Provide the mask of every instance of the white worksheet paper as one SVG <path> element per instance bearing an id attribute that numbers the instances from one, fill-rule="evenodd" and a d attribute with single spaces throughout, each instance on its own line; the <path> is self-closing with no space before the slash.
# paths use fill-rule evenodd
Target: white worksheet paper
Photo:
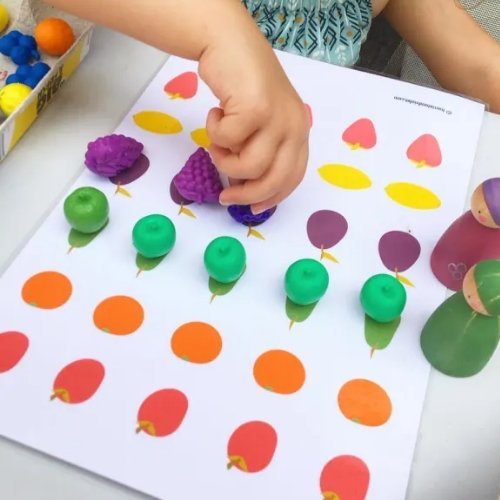
<path id="1" fill-rule="evenodd" d="M 352 70 L 327 65 L 291 55 L 278 54 L 293 84 L 313 114 L 307 176 L 293 195 L 280 205 L 271 219 L 257 228 L 266 240 L 247 235 L 247 228 L 235 222 L 221 206 L 189 205 L 196 218 L 181 213 L 169 194 L 170 181 L 197 147 L 189 133 L 205 126 L 206 113 L 218 102 L 201 80 L 194 98 L 170 99 L 163 86 L 179 74 L 197 69 L 194 63 L 171 57 L 115 130 L 142 142 L 151 166 L 145 175 L 125 187 L 132 197 L 114 193 L 117 186 L 85 169 L 0 280 L 0 332 L 21 331 L 29 340 L 29 347 L 18 365 L 0 375 L 0 435 L 151 495 L 168 500 L 276 499 L 305 500 L 321 498 L 320 474 L 329 460 L 347 455 L 359 458 L 369 470 L 368 500 L 400 500 L 405 497 L 430 368 L 419 347 L 419 334 L 427 318 L 445 298 L 445 290 L 432 275 L 429 260 L 434 244 L 451 222 L 462 213 L 485 107 L 456 96 Z M 407 302 L 399 329 L 388 347 L 371 354 L 364 335 L 364 315 L 358 300 L 363 281 L 375 274 L 387 272 L 377 250 L 382 234 L 394 230 L 411 232 L 422 246 L 419 260 L 403 274 L 416 286 L 406 286 Z M 320 251 L 310 243 L 305 229 L 310 215 L 325 208 L 344 215 L 349 231 L 330 251 L 339 262 L 322 259 L 330 275 L 330 287 L 307 320 L 291 327 L 285 311 L 284 275 L 289 264 L 300 258 L 320 258 Z M 69 225 L 63 214 L 64 197 L 78 186 L 96 186 L 106 194 L 110 203 L 110 223 L 94 241 L 67 254 Z M 248 269 L 231 292 L 210 302 L 208 277 L 203 265 L 203 252 L 213 237 L 230 234 L 245 244 Z M 265 421 L 276 430 L 277 447 L 268 466 L 255 474 L 228 467 L 227 444 L 236 428 L 249 421 Z M 136 220 L 153 212 L 169 216 L 176 226 L 177 240 L 174 249 L 159 266 L 136 277 L 135 251 L 130 236 Z M 363 378 L 379 384 L 391 399 L 392 413 L 384 425 L 370 426 L 348 420 L 339 408 L 338 395 L 345 382 Z M 163 438 L 135 432 L 139 407 L 148 395 L 168 387 L 184 392 L 190 405 L 177 431 Z M 306 373 L 304 385 L 292 395 L 265 391 L 254 379 L 253 365 L 262 353 L 275 349 L 289 351 L 301 361 Z M 50 399 L 57 372 L 73 361 L 87 358 L 98 360 L 105 368 L 105 376 L 95 395 L 78 405 Z M 177 357 L 171 347 L 171 336 L 180 325 L 192 321 L 206 322 L 216 328 L 223 341 L 218 358 L 207 364 L 190 363 Z M 104 298 L 118 295 L 134 297 L 144 308 L 144 322 L 134 334 L 119 336 L 100 331 L 93 322 L 94 309 Z M 62 306 L 51 311 L 29 306 L 20 293 L 28 278 L 43 271 L 56 271 L 71 279 L 72 297 Z M 419 185 L 435 194 L 441 203 L 438 209 L 415 209 L 397 203 L 386 194 L 386 186 L 397 182 Z M 371 179 L 371 187 L 348 190 L 324 181 L 317 170 L 327 164 L 351 166 Z M 436 167 L 418 167 L 406 157 L 409 144 L 424 134 L 433 134 L 440 146 L 443 161 Z M 176 117 L 184 129 L 176 134 L 156 134 L 138 127 L 133 118 L 139 113 L 154 110 Z M 352 149 L 341 139 L 345 129 L 362 117 L 373 121 L 377 139 L 375 147 Z"/>

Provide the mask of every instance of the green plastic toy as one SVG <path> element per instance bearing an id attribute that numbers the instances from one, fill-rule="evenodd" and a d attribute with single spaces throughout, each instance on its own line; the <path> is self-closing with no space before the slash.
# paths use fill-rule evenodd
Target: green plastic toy
<path id="1" fill-rule="evenodd" d="M 384 323 L 392 322 L 400 317 L 405 307 L 407 298 L 406 291 L 404 287 L 397 278 L 387 274 L 377 274 L 368 279 L 363 286 L 360 295 L 360 302 L 366 314 L 372 319 L 377 322 Z"/>
<path id="2" fill-rule="evenodd" d="M 285 288 L 287 296 L 291 302 L 300 306 L 308 306 L 316 303 L 323 297 L 327 290 L 329 285 L 329 275 L 324 265 L 318 261 L 313 259 L 302 259 L 291 264 L 286 273 L 285 278 Z"/>
<path id="3" fill-rule="evenodd" d="M 238 239 L 226 236 L 221 236 L 209 243 L 204 253 L 204 265 L 210 277 L 218 283 L 223 284 L 234 283 L 241 277 L 245 270 L 246 266 L 246 252 L 244 247 Z"/>
<path id="4" fill-rule="evenodd" d="M 138 253 L 146 259 L 154 259 L 162 257 L 170 253 L 176 242 L 176 230 L 174 225 L 168 217 L 160 214 L 151 214 L 140 219 L 135 225 L 132 232 L 133 243 Z"/>
<path id="5" fill-rule="evenodd" d="M 485 260 L 472 267 L 464 278 L 463 289 L 446 300 L 430 317 L 423 329 L 420 340 L 423 353 L 433 367 L 444 374 L 455 377 L 468 377 L 477 374 L 486 366 L 496 349 L 500 339 L 500 260 Z"/>

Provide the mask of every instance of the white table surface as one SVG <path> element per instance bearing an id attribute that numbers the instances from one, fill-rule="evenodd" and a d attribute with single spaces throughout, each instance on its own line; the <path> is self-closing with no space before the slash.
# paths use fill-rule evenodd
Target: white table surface
<path id="1" fill-rule="evenodd" d="M 166 59 L 165 54 L 117 34 L 97 28 L 89 58 L 64 87 L 15 149 L 0 165 L 0 272 L 4 269 L 39 225 L 81 170 L 86 144 L 97 136 L 110 134 Z M 477 376 L 463 380 L 449 378 L 435 372 L 431 375 L 408 493 L 407 500 L 498 500 L 500 482 L 500 348 L 487 367 Z M 11 500 L 76 500 L 143 499 L 142 495 L 23 447 L 0 439 L 0 499 Z M 500 116 L 487 113 L 470 189 L 486 178 L 500 175 Z"/>

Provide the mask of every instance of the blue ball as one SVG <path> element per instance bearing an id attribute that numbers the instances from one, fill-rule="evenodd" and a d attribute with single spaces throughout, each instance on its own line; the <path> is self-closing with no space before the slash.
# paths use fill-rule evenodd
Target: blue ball
<path id="1" fill-rule="evenodd" d="M 38 76 L 31 75 L 25 79 L 23 83 L 33 89 L 37 86 L 41 79 L 42 78 L 36 77 Z"/>
<path id="2" fill-rule="evenodd" d="M 25 65 L 20 65 L 17 69 L 16 74 L 23 77 L 28 76 L 32 73 L 33 69 L 33 67 L 28 64 L 23 64 Z"/>
<path id="3" fill-rule="evenodd" d="M 30 61 L 31 57 L 31 53 L 29 49 L 25 47 L 20 46 L 16 46 L 12 48 L 12 49 L 9 55 L 14 63 L 18 65 L 25 65 Z"/>
<path id="4" fill-rule="evenodd" d="M 42 62 L 38 62 L 31 67 L 31 75 L 36 76 L 42 78 L 50 71 L 50 66 L 47 64 Z"/>
<path id="5" fill-rule="evenodd" d="M 23 77 L 19 75 L 14 73 L 14 74 L 9 75 L 6 80 L 6 84 L 19 83 L 24 83 L 24 79 Z"/>
<path id="6" fill-rule="evenodd" d="M 31 57 L 38 61 L 40 60 L 40 56 L 39 52 L 35 49 L 30 49 L 31 51 Z"/>
<path id="7" fill-rule="evenodd" d="M 16 45 L 17 44 L 16 40 L 11 39 L 13 38 L 8 38 L 8 36 L 7 36 L 0 38 L 0 53 L 7 56 L 10 56 L 11 52 Z"/>
<path id="8" fill-rule="evenodd" d="M 11 30 L 6 36 L 16 40 L 23 36 L 23 35 L 24 34 L 17 30 Z"/>
<path id="9" fill-rule="evenodd" d="M 37 48 L 37 44 L 34 37 L 29 35 L 22 35 L 19 39 L 18 41 L 19 45 L 26 47 L 30 49 L 35 49 Z"/>

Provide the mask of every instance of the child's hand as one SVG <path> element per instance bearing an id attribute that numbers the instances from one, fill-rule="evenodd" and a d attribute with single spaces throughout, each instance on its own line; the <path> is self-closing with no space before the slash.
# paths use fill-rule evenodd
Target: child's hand
<path id="1" fill-rule="evenodd" d="M 308 123 L 305 107 L 287 79 L 270 46 L 240 0 L 105 0 L 44 0 L 49 3 L 95 23 L 115 29 L 174 55 L 199 61 L 200 75 L 220 101 L 220 109 L 211 111 L 207 121 L 208 134 L 214 145 L 211 151 L 220 170 L 232 179 L 231 186 L 220 195 L 223 204 L 249 204 L 258 212 L 278 203 L 291 193 L 303 178 L 308 156 Z"/>
<path id="2" fill-rule="evenodd" d="M 237 38 L 224 39 L 209 47 L 200 58 L 200 75 L 220 101 L 220 108 L 211 109 L 207 119 L 207 131 L 212 143 L 210 151 L 219 170 L 228 176 L 232 184 L 220 195 L 220 202 L 225 205 L 233 204 L 250 205 L 256 214 L 278 204 L 294 190 L 303 178 L 308 160 L 308 146 L 309 124 L 305 106 L 285 75 L 273 51 L 249 18 L 250 24 L 247 32 L 239 32 Z"/>

